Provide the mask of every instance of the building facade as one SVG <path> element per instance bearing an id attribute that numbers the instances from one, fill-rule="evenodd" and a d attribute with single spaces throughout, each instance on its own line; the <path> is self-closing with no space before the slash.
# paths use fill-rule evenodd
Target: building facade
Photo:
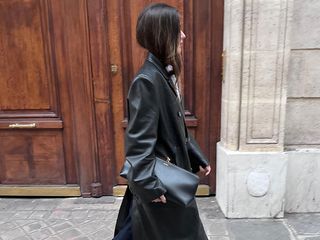
<path id="1" fill-rule="evenodd" d="M 187 125 L 209 158 L 214 171 L 209 178 L 202 179 L 204 194 L 215 193 L 220 206 L 226 217 L 232 218 L 255 217 L 282 217 L 285 212 L 311 212 L 320 211 L 320 64 L 320 2 L 315 0 L 166 0 L 165 2 L 178 8 L 181 14 L 183 29 L 187 36 L 184 46 L 184 69 L 182 80 Z M 135 41 L 135 24 L 139 11 L 149 3 L 158 1 L 90 0 L 18 0 L 0 2 L 0 196 L 75 196 L 94 197 L 119 193 L 126 182 L 118 176 L 124 159 L 124 133 L 126 125 L 126 95 L 130 81 L 141 64 L 145 55 Z"/>
<path id="2" fill-rule="evenodd" d="M 222 89 L 221 140 L 218 144 L 217 163 L 217 199 L 224 214 L 229 218 L 260 217 L 282 217 L 285 212 L 315 212 L 320 211 L 320 86 L 320 69 L 318 60 L 320 60 L 320 25 L 319 16 L 320 5 L 319 1 L 281 0 L 256 1 L 226 0 L 224 14 L 224 76 Z"/>

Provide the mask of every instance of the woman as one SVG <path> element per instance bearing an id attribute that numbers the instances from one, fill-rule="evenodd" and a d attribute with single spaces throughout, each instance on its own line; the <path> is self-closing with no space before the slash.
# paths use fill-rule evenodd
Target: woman
<path id="1" fill-rule="evenodd" d="M 156 157 L 167 159 L 178 166 L 192 172 L 198 172 L 201 168 L 207 176 L 211 170 L 207 161 L 195 141 L 186 128 L 180 94 L 178 87 L 178 81 L 181 71 L 181 45 L 185 37 L 184 33 L 180 29 L 179 13 L 176 9 L 165 4 L 153 4 L 144 9 L 138 18 L 136 35 L 138 43 L 149 52 L 144 64 L 139 71 L 133 81 L 129 90 L 127 101 L 128 111 L 128 127 L 126 133 L 126 161 L 131 164 L 131 175 L 122 174 L 127 177 L 129 186 L 127 190 L 120 209 L 115 232 L 115 240 L 131 239 L 136 240 L 207 240 L 203 226 L 201 222 L 195 200 L 185 208 L 166 200 L 166 189 L 153 172 Z"/>

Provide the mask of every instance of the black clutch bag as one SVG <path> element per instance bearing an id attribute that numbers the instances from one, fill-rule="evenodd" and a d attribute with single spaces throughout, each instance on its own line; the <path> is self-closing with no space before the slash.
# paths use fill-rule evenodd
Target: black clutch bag
<path id="1" fill-rule="evenodd" d="M 195 195 L 198 185 L 199 181 L 199 177 L 197 175 L 190 172 L 171 163 L 160 158 L 156 157 L 155 160 L 156 161 L 154 169 L 154 173 L 164 186 L 167 192 L 164 194 L 169 202 L 172 202 L 184 207 L 187 207 L 194 199 Z M 126 161 L 122 170 L 120 174 L 121 176 L 126 178 L 130 168 L 130 164 Z"/>
<path id="2" fill-rule="evenodd" d="M 156 157 L 156 164 L 154 170 L 155 174 L 163 184 L 167 191 L 165 195 L 168 200 L 177 204 L 185 207 L 189 205 L 194 199 L 195 195 L 198 185 L 199 181 L 199 177 L 195 174 L 194 174 L 171 163 Z"/>

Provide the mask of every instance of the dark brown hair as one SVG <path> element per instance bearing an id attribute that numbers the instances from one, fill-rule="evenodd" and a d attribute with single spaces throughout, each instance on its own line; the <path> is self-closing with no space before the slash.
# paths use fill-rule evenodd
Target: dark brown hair
<path id="1" fill-rule="evenodd" d="M 138 42 L 141 46 L 149 51 L 153 54 L 165 65 L 169 64 L 173 66 L 174 72 L 178 78 L 180 74 L 181 70 L 181 57 L 177 50 L 180 39 L 180 22 L 178 10 L 166 4 L 160 3 L 156 4 L 152 4 L 146 7 L 140 14 L 138 18 L 136 29 L 136 37 Z"/>

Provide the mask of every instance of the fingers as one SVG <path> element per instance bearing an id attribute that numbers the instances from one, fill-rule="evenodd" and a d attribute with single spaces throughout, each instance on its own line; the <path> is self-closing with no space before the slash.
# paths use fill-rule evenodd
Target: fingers
<path id="1" fill-rule="evenodd" d="M 210 174 L 211 170 L 211 166 L 209 164 L 205 169 L 205 176 L 208 176 Z"/>
<path id="2" fill-rule="evenodd" d="M 166 203 L 166 199 L 164 195 L 162 195 L 161 194 L 160 199 L 162 203 Z"/>
<path id="3" fill-rule="evenodd" d="M 166 203 L 166 199 L 164 195 L 162 195 L 158 198 L 153 200 L 152 202 L 158 203 L 159 202 Z"/>
<path id="4" fill-rule="evenodd" d="M 210 174 L 211 170 L 211 166 L 209 165 L 204 168 L 200 166 L 200 170 L 203 174 L 204 173 L 205 176 L 208 176 Z"/>

